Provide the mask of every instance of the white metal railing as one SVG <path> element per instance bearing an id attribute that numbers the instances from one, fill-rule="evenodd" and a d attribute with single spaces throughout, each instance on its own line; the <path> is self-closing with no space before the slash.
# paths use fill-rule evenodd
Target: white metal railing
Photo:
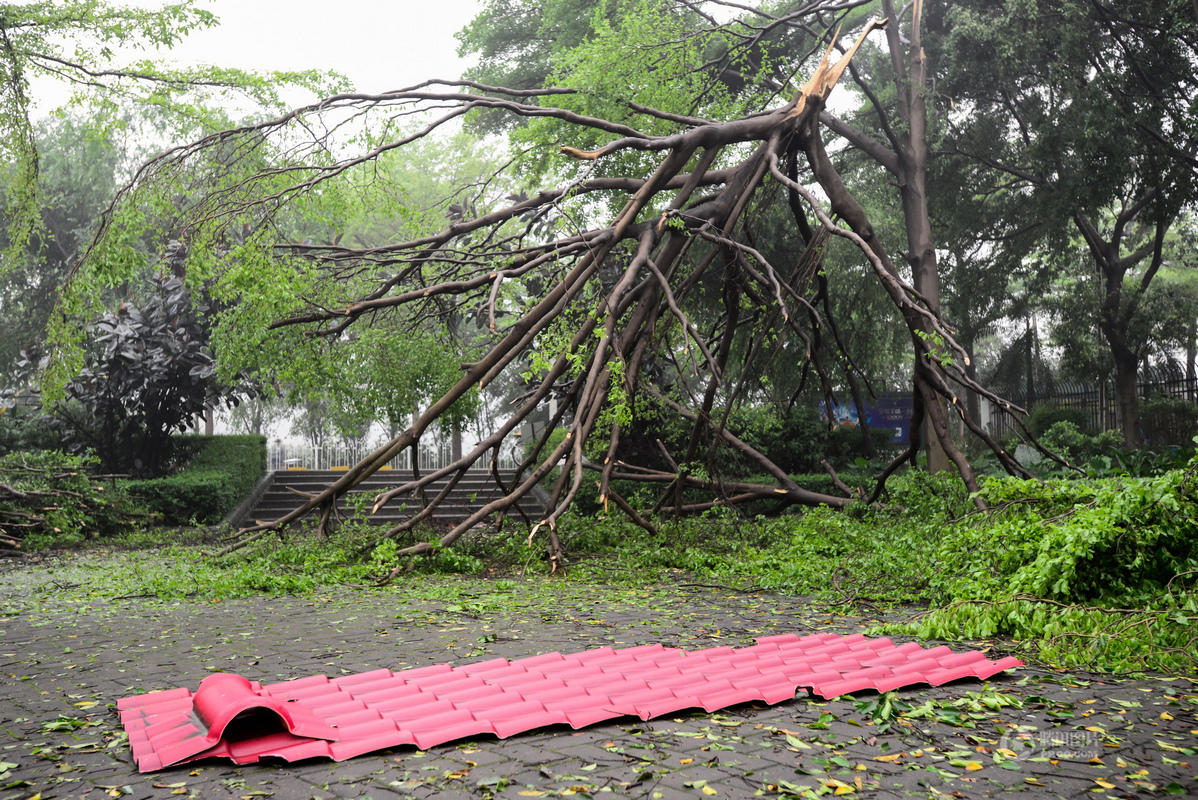
<path id="1" fill-rule="evenodd" d="M 307 443 L 287 442 L 276 440 L 268 443 L 268 467 L 271 471 L 284 469 L 303 470 L 329 470 L 346 469 L 362 460 L 377 448 L 382 442 L 370 445 L 347 445 L 343 443 L 324 444 L 317 446 Z M 418 467 L 422 473 L 427 473 L 453 462 L 451 442 L 447 440 L 431 445 L 420 444 Z M 409 447 L 387 464 L 384 469 L 411 471 L 412 451 Z M 510 451 L 502 450 L 498 465 L 499 469 L 513 469 L 518 461 Z M 472 466 L 471 470 L 484 471 L 489 469 L 492 456 L 489 451 Z"/>

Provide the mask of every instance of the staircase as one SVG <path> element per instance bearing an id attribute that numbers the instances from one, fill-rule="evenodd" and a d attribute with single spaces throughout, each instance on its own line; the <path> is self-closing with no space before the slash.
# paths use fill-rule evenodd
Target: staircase
<path id="1" fill-rule="evenodd" d="M 345 471 L 325 470 L 280 470 L 271 474 L 260 495 L 249 510 L 235 524 L 245 525 L 274 520 L 299 507 L 309 495 L 319 492 L 343 475 Z M 463 520 L 487 503 L 502 496 L 491 475 L 484 471 L 467 473 L 426 521 L 434 525 L 453 524 Z M 369 500 L 364 510 L 368 513 L 378 493 L 411 481 L 411 473 L 379 470 L 337 501 L 337 512 L 343 520 L 353 517 L 353 500 L 365 495 Z M 419 498 L 409 494 L 394 498 L 368 518 L 371 524 L 393 525 L 411 517 L 424 507 Z M 534 489 L 516 504 L 534 523 L 546 514 L 539 490 Z M 447 484 L 449 479 L 442 479 L 425 486 L 425 494 L 431 502 Z M 501 470 L 499 474 L 505 485 L 512 486 L 513 472 Z M 524 521 L 516 507 L 508 509 L 507 517 L 514 521 Z"/>

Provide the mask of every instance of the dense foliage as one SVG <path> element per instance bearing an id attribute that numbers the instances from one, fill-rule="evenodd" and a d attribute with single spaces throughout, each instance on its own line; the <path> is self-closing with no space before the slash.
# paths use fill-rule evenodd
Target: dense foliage
<path id="1" fill-rule="evenodd" d="M 152 277 L 147 301 L 139 304 L 123 304 L 117 312 L 103 315 L 91 328 L 88 364 L 66 387 L 67 401 L 57 406 L 54 413 L 63 421 L 68 440 L 76 450 L 90 450 L 97 455 L 106 470 L 145 476 L 159 475 L 174 458 L 172 435 L 192 425 L 199 414 L 223 401 L 234 403 L 237 396 L 217 382 L 215 363 L 208 346 L 208 333 L 202 318 L 207 308 L 193 299 L 191 293 L 179 277 L 169 275 Z"/>
<path id="2" fill-rule="evenodd" d="M 0 226 L 0 249 L 5 255 L 0 270 L 0 324 L 6 334 L 0 338 L 0 382 L 24 389 L 19 360 L 38 357 L 45 328 L 58 293 L 90 231 L 93 222 L 110 200 L 116 188 L 118 165 L 125 154 L 116 139 L 94 135 L 82 121 L 70 116 L 38 125 L 35 141 L 38 149 L 38 188 L 42 199 L 35 228 L 25 244 L 11 240 L 8 226 Z M 9 204 L 20 201 L 9 196 L 20 177 L 13 172 L 0 170 L 0 216 L 11 221 L 21 212 Z"/>
<path id="3" fill-rule="evenodd" d="M 86 539 L 110 535 L 129 530 L 135 522 L 131 517 L 135 510 L 112 481 L 92 477 L 98 471 L 95 458 L 75 456 L 53 451 L 27 451 L 0 456 L 0 556 L 12 555 L 13 551 L 36 549 L 47 544 L 80 544 Z"/>
<path id="4" fill-rule="evenodd" d="M 278 72 L 265 75 L 231 67 L 174 68 L 148 56 L 155 48 L 171 48 L 191 33 L 216 26 L 217 17 L 191 0 L 164 4 L 152 9 L 101 0 L 43 0 L 0 4 L 3 33 L 0 54 L 0 155 L 13 178 L 4 184 L 8 246 L 20 252 L 41 230 L 41 209 L 47 202 L 39 184 L 41 155 L 32 120 L 31 81 L 40 78 L 63 81 L 75 94 L 74 103 L 90 106 L 87 127 L 104 137 L 128 125 L 128 111 L 138 107 L 151 110 L 154 122 L 171 135 L 187 135 L 225 119 L 224 103 L 247 100 L 263 107 L 280 106 L 280 90 L 291 85 L 324 92 L 341 85 L 337 75 L 328 71 Z"/>
<path id="5" fill-rule="evenodd" d="M 122 482 L 124 490 L 159 521 L 168 525 L 214 524 L 218 522 L 249 494 L 266 470 L 266 439 L 261 435 L 221 436 L 188 435 L 174 438 L 185 466 L 176 473 L 156 478 Z"/>
<path id="6" fill-rule="evenodd" d="M 20 451 L 59 450 L 62 442 L 61 432 L 53 425 L 52 421 L 38 406 L 26 404 L 15 404 L 7 406 L 0 405 L 0 455 Z"/>

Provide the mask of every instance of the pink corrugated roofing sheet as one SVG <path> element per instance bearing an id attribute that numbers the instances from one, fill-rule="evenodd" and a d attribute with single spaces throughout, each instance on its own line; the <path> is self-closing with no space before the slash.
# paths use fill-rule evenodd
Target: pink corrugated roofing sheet
<path id="1" fill-rule="evenodd" d="M 605 647 L 567 655 L 554 652 L 511 661 L 501 658 L 454 667 L 442 664 L 396 672 L 383 669 L 331 679 L 322 675 L 265 685 L 231 674 L 213 674 L 203 680 L 195 692 L 181 688 L 122 698 L 117 704 L 139 769 L 148 772 L 203 758 L 224 757 L 243 765 L 268 756 L 293 761 L 317 756 L 341 760 L 372 751 L 406 744 L 425 749 L 450 741 L 485 734 L 503 737 L 559 723 L 578 728 L 622 716 L 655 717 L 693 707 L 711 711 L 752 700 L 773 704 L 793 698 L 799 687 L 826 698 L 867 690 L 884 691 L 915 684 L 937 685 L 967 677 L 986 678 L 1023 663 L 1012 657 L 991 661 L 980 651 L 955 652 L 943 646 L 926 649 L 913 642 L 897 645 L 888 638 L 827 634 L 800 636 L 791 634 L 759 638 L 754 646 L 687 651 L 654 644 L 616 650 Z"/>

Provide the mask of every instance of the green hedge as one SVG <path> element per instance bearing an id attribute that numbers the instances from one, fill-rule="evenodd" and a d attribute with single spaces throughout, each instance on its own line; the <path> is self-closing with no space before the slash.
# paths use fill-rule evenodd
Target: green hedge
<path id="1" fill-rule="evenodd" d="M 217 436 L 187 435 L 178 437 L 176 441 L 182 451 L 192 453 L 185 466 L 179 473 L 160 478 L 128 481 L 126 487 L 129 494 L 146 506 L 148 510 L 161 515 L 165 523 L 173 525 L 211 524 L 219 521 L 249 493 L 266 470 L 266 438 L 258 435 Z"/>

